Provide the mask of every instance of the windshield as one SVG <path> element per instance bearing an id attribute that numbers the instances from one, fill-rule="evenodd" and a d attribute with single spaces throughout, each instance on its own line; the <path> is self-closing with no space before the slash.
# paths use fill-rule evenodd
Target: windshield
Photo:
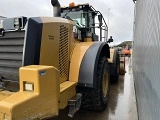
<path id="1" fill-rule="evenodd" d="M 76 25 L 77 23 L 80 27 L 84 27 L 86 24 L 85 18 L 82 16 L 82 19 L 81 16 L 83 12 L 84 11 L 79 11 L 71 12 L 73 11 L 67 13 L 66 11 L 66 13 L 62 13 L 61 16 L 64 17 L 64 16 L 68 17 L 76 22 Z"/>

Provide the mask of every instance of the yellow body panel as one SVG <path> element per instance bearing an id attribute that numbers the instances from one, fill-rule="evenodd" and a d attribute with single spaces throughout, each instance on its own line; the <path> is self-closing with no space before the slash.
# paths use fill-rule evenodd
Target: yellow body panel
<path id="1" fill-rule="evenodd" d="M 57 69 L 51 66 L 40 66 L 32 65 L 34 66 L 21 67 L 20 70 L 20 91 L 13 94 L 0 102 L 0 120 L 26 120 L 39 118 L 40 119 L 46 117 L 48 117 L 58 115 L 58 101 L 60 88 L 59 87 L 59 73 Z M 26 90 L 25 85 L 27 83 L 33 84 L 33 90 Z"/>
<path id="2" fill-rule="evenodd" d="M 64 82 L 68 80 L 68 72 L 69 68 L 70 52 L 71 52 L 70 48 L 70 42 L 72 38 L 73 27 L 73 23 L 69 20 L 61 18 L 55 17 L 54 18 L 50 17 L 42 17 L 41 19 L 43 23 L 42 39 L 41 43 L 40 58 L 40 65 L 48 65 L 56 67 L 60 72 L 60 83 Z"/>
<path id="3" fill-rule="evenodd" d="M 113 63 L 114 51 L 114 49 L 110 49 L 110 58 L 108 60 L 109 63 Z"/>
<path id="4" fill-rule="evenodd" d="M 0 91 L 0 101 L 1 101 L 6 98 L 13 94 L 14 94 L 14 92 L 4 91 L 2 91 L 4 90 Z"/>
<path id="5" fill-rule="evenodd" d="M 74 49 L 76 45 L 77 44 L 81 42 L 77 39 L 73 37 L 72 36 L 70 43 L 70 61 L 74 50 Z"/>
<path id="6" fill-rule="evenodd" d="M 76 82 L 67 81 L 60 84 L 60 94 L 59 105 L 59 109 L 64 109 L 68 104 L 68 100 L 72 98 L 72 97 L 76 95 Z"/>
<path id="7" fill-rule="evenodd" d="M 60 76 L 59 81 L 60 79 L 60 84 L 57 84 L 57 86 L 60 86 L 60 96 L 58 102 L 59 100 L 59 109 L 61 109 L 65 108 L 68 104 L 68 100 L 75 96 L 76 92 L 76 82 L 67 81 L 69 77 L 68 72 L 69 74 L 69 62 L 72 55 L 74 49 L 77 43 L 79 43 L 79 41 L 73 37 L 73 28 L 74 22 L 66 19 L 53 17 L 55 18 L 44 17 L 46 18 L 41 18 L 43 25 L 42 37 L 40 55 L 40 64 L 43 65 L 50 65 L 56 67 L 60 72 Z"/>
<path id="8" fill-rule="evenodd" d="M 60 30 L 58 29 L 55 30 L 55 28 L 59 28 L 59 24 L 55 24 L 55 23 L 51 21 L 55 20 L 53 19 L 48 20 L 47 18 L 41 18 L 44 23 L 43 24 L 42 38 L 41 41 L 40 58 L 40 64 L 43 65 L 48 65 L 53 66 L 57 68 L 58 68 L 59 62 L 59 34 Z M 51 22 L 52 23 L 47 23 L 47 22 Z"/>
<path id="9" fill-rule="evenodd" d="M 78 81 L 79 71 L 81 63 L 82 60 L 84 55 L 88 49 L 94 42 L 80 42 L 82 43 L 77 43 L 74 49 L 71 59 L 70 64 L 69 81 L 79 82 Z"/>
<path id="10" fill-rule="evenodd" d="M 85 40 L 83 41 L 88 42 L 92 42 L 92 38 L 85 38 Z"/>

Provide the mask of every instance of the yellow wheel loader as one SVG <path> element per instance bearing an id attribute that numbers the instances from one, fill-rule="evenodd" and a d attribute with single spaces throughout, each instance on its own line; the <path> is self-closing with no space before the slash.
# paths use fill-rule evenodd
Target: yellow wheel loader
<path id="1" fill-rule="evenodd" d="M 57 116 L 59 109 L 63 109 L 69 105 L 69 116 L 73 117 L 74 113 L 81 107 L 87 109 L 92 109 L 98 111 L 104 110 L 107 104 L 108 100 L 110 80 L 110 76 L 109 71 L 112 71 L 112 66 L 109 67 L 108 61 L 112 64 L 118 58 L 114 59 L 115 54 L 115 50 L 112 50 L 111 56 L 107 38 L 107 34 L 108 28 L 101 13 L 88 4 L 84 4 L 78 5 L 70 4 L 70 6 L 61 8 L 59 2 L 56 0 L 51 0 L 54 11 L 54 17 L 30 17 L 32 18 L 20 17 L 10 18 L 4 19 L 1 23 L 2 28 L 0 28 L 0 120 L 21 120 L 40 119 Z M 96 33 L 96 28 L 99 28 L 99 37 Z M 98 24 L 95 22 L 96 16 L 98 20 Z M 119 67 L 114 67 L 115 71 Z M 106 31 L 104 35 L 102 31 Z M 117 75 L 117 71 L 115 75 Z"/>

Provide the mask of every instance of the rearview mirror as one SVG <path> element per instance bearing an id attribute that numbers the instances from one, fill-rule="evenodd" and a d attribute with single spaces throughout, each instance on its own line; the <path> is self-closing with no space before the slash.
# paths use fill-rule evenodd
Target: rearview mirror
<path id="1" fill-rule="evenodd" d="M 107 42 L 108 43 L 113 42 L 113 39 L 111 35 Z"/>

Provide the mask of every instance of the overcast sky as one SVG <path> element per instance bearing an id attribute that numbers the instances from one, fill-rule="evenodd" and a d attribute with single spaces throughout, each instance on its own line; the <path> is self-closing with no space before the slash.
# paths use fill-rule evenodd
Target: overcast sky
<path id="1" fill-rule="evenodd" d="M 92 5 L 95 9 L 100 11 L 102 13 L 106 20 L 107 23 L 108 21 L 108 9 L 111 8 L 109 11 L 109 36 L 112 35 L 114 40 L 114 44 L 119 43 L 123 41 L 130 40 L 132 40 L 133 28 L 133 23 L 134 5 L 132 1 L 133 0 L 59 0 L 62 6 L 67 6 L 69 3 L 74 1 L 76 3 L 74 4 L 79 4 L 88 3 Z M 0 16 L 12 17 L 21 16 L 28 16 L 26 17 L 35 16 L 51 16 L 53 15 L 53 11 L 50 0 L 0 0 Z"/>

